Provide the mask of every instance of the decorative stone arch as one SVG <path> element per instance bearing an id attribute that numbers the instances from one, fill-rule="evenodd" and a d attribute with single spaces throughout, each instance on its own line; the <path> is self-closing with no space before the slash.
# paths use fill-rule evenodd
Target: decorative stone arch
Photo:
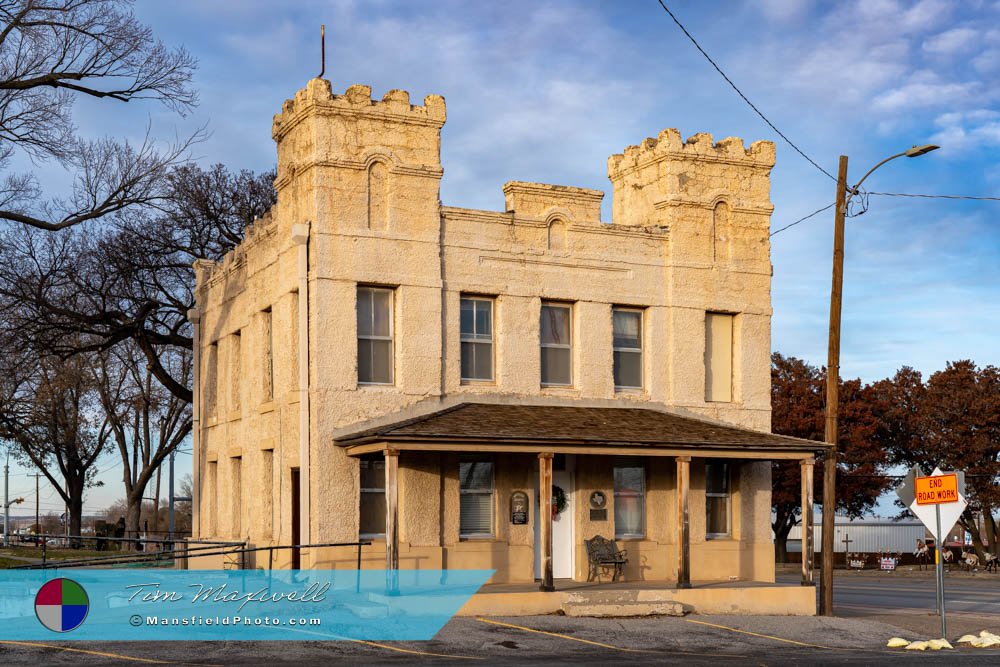
<path id="1" fill-rule="evenodd" d="M 711 207 L 710 239 L 712 262 L 727 261 L 731 260 L 732 240 L 732 204 L 728 196 L 718 195 L 712 200 Z"/>
<path id="2" fill-rule="evenodd" d="M 546 211 L 545 220 L 547 228 L 547 249 L 553 251 L 563 251 L 568 249 L 567 234 L 568 226 L 572 216 L 567 209 L 560 207 L 552 207 Z"/>
<path id="3" fill-rule="evenodd" d="M 389 199 L 391 191 L 391 182 L 390 175 L 395 162 L 393 155 L 387 151 L 372 151 L 365 156 L 366 184 L 368 199 L 368 228 L 375 230 L 387 230 L 389 225 Z"/>

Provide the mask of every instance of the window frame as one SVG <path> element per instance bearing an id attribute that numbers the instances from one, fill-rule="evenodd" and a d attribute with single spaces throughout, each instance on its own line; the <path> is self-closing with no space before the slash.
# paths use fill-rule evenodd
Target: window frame
<path id="1" fill-rule="evenodd" d="M 461 294 L 459 308 L 459 334 L 460 339 L 459 358 L 459 367 L 460 381 L 465 384 L 488 383 L 496 383 L 495 327 L 495 309 L 496 298 L 492 296 L 469 294 Z M 490 332 L 487 338 L 476 338 L 483 335 L 475 332 L 468 334 L 462 331 L 461 320 L 462 304 L 467 301 L 477 304 L 482 303 L 487 303 L 489 307 L 489 318 Z M 475 345 L 477 349 L 488 344 L 490 359 L 490 378 L 465 377 L 463 372 L 464 350 L 464 343 L 469 343 Z M 474 304 L 473 317 L 473 328 L 475 328 L 477 310 Z"/>
<path id="2" fill-rule="evenodd" d="M 541 362 L 542 350 L 546 348 L 555 349 L 569 349 L 568 361 L 569 365 L 568 371 L 569 379 L 567 383 L 557 382 L 545 382 L 544 377 L 544 364 L 540 364 L 540 385 L 544 388 L 557 388 L 574 387 L 574 351 L 573 347 L 574 337 L 574 328 L 573 324 L 574 306 L 573 302 L 553 301 L 542 301 L 539 313 L 539 358 Z M 567 323 L 568 327 L 568 343 L 564 344 L 543 342 L 541 338 L 541 321 L 546 308 L 561 308 L 568 311 Z"/>
<path id="3" fill-rule="evenodd" d="M 706 403 L 736 403 L 736 339 L 737 313 L 717 311 L 705 311 L 705 345 L 704 356 L 705 384 L 704 399 Z M 729 324 L 728 333 L 729 342 L 728 351 L 728 383 L 728 398 L 714 398 L 715 385 L 712 379 L 712 367 L 715 359 L 714 352 L 714 341 L 710 341 L 710 332 L 714 318 L 726 318 Z"/>
<path id="4" fill-rule="evenodd" d="M 357 341 L 368 340 L 389 341 L 390 357 L 389 364 L 390 380 L 386 382 L 366 380 L 362 380 L 360 374 L 360 345 L 358 345 L 357 356 L 358 376 L 357 381 L 359 386 L 394 386 L 396 377 L 395 372 L 395 322 L 396 288 L 378 285 L 359 284 L 356 289 L 355 320 L 356 322 L 360 303 L 360 295 L 363 290 L 368 290 L 372 292 L 385 292 L 389 294 L 388 317 L 389 332 L 388 336 L 381 336 L 373 334 L 362 335 L 360 330 L 356 331 Z M 374 318 L 374 300 L 372 313 Z"/>
<path id="5" fill-rule="evenodd" d="M 359 522 L 358 526 L 359 532 L 359 539 L 385 539 L 385 517 L 383 514 L 383 519 L 382 532 L 376 532 L 374 533 L 361 531 L 361 508 L 365 494 L 379 494 L 384 498 L 386 493 L 385 484 L 385 473 L 384 458 L 361 458 L 359 461 L 359 475 L 358 479 L 359 487 L 359 502 L 358 506 L 359 510 Z M 383 462 L 383 468 L 382 487 L 362 487 L 361 483 L 364 476 L 360 467 L 366 464 L 376 464 L 380 462 Z"/>
<path id="6" fill-rule="evenodd" d="M 725 460 L 705 460 L 705 474 L 706 540 L 731 539 L 733 534 L 732 525 L 732 466 L 730 462 Z M 725 498 L 726 524 L 726 533 L 709 532 L 710 521 L 709 516 L 711 508 L 708 498 Z M 709 468 L 712 464 L 724 466 L 725 492 L 709 492 Z"/>
<path id="7" fill-rule="evenodd" d="M 620 352 L 631 354 L 638 354 L 639 360 L 639 385 L 620 385 L 615 382 L 614 387 L 615 391 L 644 391 L 645 374 L 644 363 L 645 309 L 640 307 L 624 306 L 612 306 L 612 374 L 614 382 L 615 370 L 615 353 Z M 635 313 L 639 316 L 638 348 L 616 346 L 614 342 L 614 316 L 616 312 Z"/>
<path id="8" fill-rule="evenodd" d="M 646 539 L 646 520 L 647 516 L 646 509 L 647 474 L 648 470 L 645 460 L 640 459 L 619 458 L 612 463 L 612 495 L 616 510 L 619 497 L 639 498 L 641 522 L 641 531 L 637 533 L 620 532 L 617 520 L 614 527 L 615 539 L 627 540 Z M 633 491 L 622 493 L 617 489 L 615 469 L 638 468 L 642 469 L 642 489 L 638 492 Z"/>
<path id="9" fill-rule="evenodd" d="M 497 530 L 496 525 L 497 520 L 496 503 L 496 469 L 494 460 L 490 457 L 461 458 L 459 465 L 459 541 L 472 540 L 490 540 L 495 539 Z M 489 503 L 490 517 L 489 521 L 490 529 L 488 533 L 463 533 L 461 522 L 461 503 L 464 495 L 476 495 L 481 496 L 485 495 L 489 497 Z M 462 463 L 488 463 L 490 467 L 490 485 L 488 490 L 482 489 L 462 489 L 461 468 Z"/>

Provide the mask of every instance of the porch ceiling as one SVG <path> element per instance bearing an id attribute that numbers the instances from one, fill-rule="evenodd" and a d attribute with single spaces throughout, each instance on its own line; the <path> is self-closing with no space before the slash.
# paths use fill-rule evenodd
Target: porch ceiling
<path id="1" fill-rule="evenodd" d="M 405 450 L 512 452 L 547 452 L 593 454 L 661 455 L 668 456 L 684 455 L 770 459 L 807 459 L 832 446 L 826 443 L 755 431 L 655 409 L 639 407 L 588 407 L 557 405 L 535 405 L 464 402 L 450 407 L 370 428 L 339 434 L 335 442 L 353 456 L 389 448 Z"/>

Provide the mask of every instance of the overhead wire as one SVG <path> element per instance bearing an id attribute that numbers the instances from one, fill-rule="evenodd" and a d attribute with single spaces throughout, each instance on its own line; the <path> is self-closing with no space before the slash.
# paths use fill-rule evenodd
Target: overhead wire
<path id="1" fill-rule="evenodd" d="M 834 202 L 817 210 L 801 218 L 770 233 L 771 237 L 813 217 L 835 206 L 836 202 Z"/>
<path id="2" fill-rule="evenodd" d="M 982 201 L 1000 201 L 1000 196 L 978 196 L 956 195 L 925 194 L 921 193 L 903 193 L 881 192 L 869 192 L 870 195 L 898 197 L 938 199 L 959 200 Z"/>
<path id="3" fill-rule="evenodd" d="M 662 0 L 658 0 L 660 5 L 699 51 L 734 90 L 757 114 L 773 130 L 790 146 L 812 165 L 832 180 L 838 180 L 831 173 L 822 167 L 810 157 L 775 126 L 775 124 L 762 113 L 735 84 L 701 46 L 671 11 Z"/>

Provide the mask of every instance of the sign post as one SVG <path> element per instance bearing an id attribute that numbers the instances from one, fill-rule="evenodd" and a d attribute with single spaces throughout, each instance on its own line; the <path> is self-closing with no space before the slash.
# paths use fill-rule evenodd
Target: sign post
<path id="1" fill-rule="evenodd" d="M 958 520 L 968 504 L 964 496 L 965 486 L 963 472 L 943 472 L 937 468 L 927 477 L 919 467 L 914 467 L 896 490 L 899 498 L 924 524 L 927 529 L 935 535 L 935 557 L 937 608 L 940 615 L 942 638 L 947 638 L 945 606 L 942 548 L 948 533 Z"/>

